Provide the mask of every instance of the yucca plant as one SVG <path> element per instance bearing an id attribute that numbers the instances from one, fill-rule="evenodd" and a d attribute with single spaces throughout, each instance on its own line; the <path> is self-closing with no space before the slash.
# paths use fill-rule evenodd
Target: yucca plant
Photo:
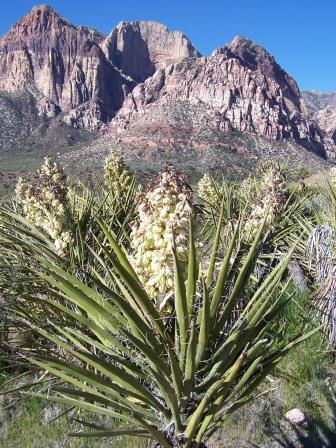
<path id="1" fill-rule="evenodd" d="M 170 316 L 162 315 L 140 281 L 122 245 L 118 244 L 115 234 L 102 222 L 98 222 L 104 237 L 99 243 L 100 252 L 91 249 L 101 269 L 90 272 L 90 286 L 68 272 L 59 262 L 59 258 L 49 255 L 36 243 L 29 279 L 19 301 L 14 302 L 12 311 L 18 318 L 19 325 L 36 340 L 32 350 L 28 347 L 22 349 L 21 356 L 39 371 L 46 372 L 49 376 L 19 389 L 29 389 L 29 394 L 74 408 L 111 419 L 111 427 L 100 426 L 82 417 L 81 424 L 89 428 L 70 435 L 84 437 L 117 437 L 125 435 L 152 439 L 154 447 L 201 447 L 230 414 L 262 393 L 260 385 L 291 348 L 307 337 L 310 333 L 300 336 L 286 345 L 268 336 L 282 309 L 290 299 L 286 286 L 282 281 L 291 255 L 291 251 L 257 282 L 251 277 L 265 238 L 266 216 L 252 241 L 246 243 L 242 235 L 243 224 L 239 221 L 228 244 L 221 240 L 223 223 L 219 220 L 209 260 L 204 264 L 195 247 L 193 222 L 190 218 L 188 245 L 189 254 L 185 271 L 173 246 L 174 274 L 174 286 L 172 292 L 174 306 Z M 45 317 L 42 321 L 36 318 L 36 307 L 42 310 Z M 43 289 L 35 289 L 34 284 L 43 285 Z"/>
<path id="2" fill-rule="evenodd" d="M 42 253 L 45 259 L 53 261 L 80 280 L 90 285 L 90 274 L 94 271 L 98 272 L 101 267 L 97 262 L 92 250 L 97 253 L 101 250 L 96 240 L 103 241 L 104 235 L 98 223 L 100 219 L 114 232 L 118 242 L 129 246 L 129 235 L 131 231 L 130 222 L 136 218 L 137 214 L 138 186 L 133 175 L 123 190 L 123 195 L 112 194 L 102 182 L 96 182 L 93 192 L 80 182 L 69 179 L 61 178 L 61 189 L 66 197 L 67 213 L 70 217 L 71 225 L 68 232 L 71 237 L 71 243 L 64 246 L 64 250 L 60 253 L 53 237 L 31 217 L 31 212 L 27 217 L 27 205 L 30 205 L 30 196 L 25 195 L 23 203 L 21 194 L 0 204 L 0 294 L 4 298 L 0 302 L 0 339 L 4 342 L 13 341 L 12 335 L 17 333 L 17 329 L 22 323 L 22 318 L 12 315 L 10 308 L 14 306 L 23 306 L 30 309 L 31 313 L 41 326 L 45 324 L 46 318 L 42 307 L 29 301 L 29 296 L 46 294 L 44 283 L 32 273 L 31 266 L 35 253 Z M 53 182 L 44 182 L 44 198 L 49 191 L 58 193 L 57 179 L 52 178 Z M 28 341 L 26 336 L 16 338 L 16 346 Z M 45 204 L 49 213 L 55 212 L 54 208 L 50 201 Z M 39 191 L 33 186 L 28 189 L 33 192 Z M 7 347 L 4 354 L 8 355 Z M 48 160 L 48 165 L 53 164 Z"/>

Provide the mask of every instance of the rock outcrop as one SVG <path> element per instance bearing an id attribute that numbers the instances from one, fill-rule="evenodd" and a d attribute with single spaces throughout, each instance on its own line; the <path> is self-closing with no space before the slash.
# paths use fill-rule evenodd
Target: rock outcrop
<path id="1" fill-rule="evenodd" d="M 18 22 L 14 26 L 0 41 L 0 89 L 9 92 L 19 91 L 26 88 L 34 92 L 39 99 L 41 113 L 45 113 L 49 116 L 61 111 L 66 114 L 71 112 L 70 116 L 66 118 L 71 124 L 78 127 L 84 125 L 93 130 L 98 129 L 102 123 L 107 123 L 120 107 L 124 98 L 124 90 L 123 86 L 129 84 L 107 60 L 99 45 L 105 38 L 97 31 L 84 27 L 75 27 L 46 4 L 35 8 Z M 86 120 L 81 118 L 81 113 L 75 111 L 79 107 L 83 110 L 89 109 Z M 81 120 L 76 120 L 79 115 Z"/>
<path id="2" fill-rule="evenodd" d="M 296 82 L 289 74 L 284 71 L 271 54 L 267 52 L 264 48 L 247 38 L 241 37 L 235 37 L 230 44 L 227 45 L 220 49 L 216 50 L 213 54 L 222 54 L 228 59 L 238 59 L 243 66 L 253 71 L 258 71 L 264 75 L 267 79 L 271 79 L 275 81 L 281 91 L 287 108 L 291 111 L 296 111 L 298 110 L 306 116 L 308 113 L 306 106 Z"/>
<path id="3" fill-rule="evenodd" d="M 336 92 L 323 92 L 316 90 L 307 90 L 302 92 L 302 96 L 306 104 L 309 114 L 313 115 L 317 112 L 329 106 L 336 106 Z"/>
<path id="4" fill-rule="evenodd" d="M 315 113 L 313 117 L 317 122 L 321 128 L 325 130 L 330 136 L 336 144 L 336 106 L 328 106 L 323 109 Z"/>
<path id="5" fill-rule="evenodd" d="M 333 155 L 334 149 L 324 134 L 314 122 L 308 118 L 307 111 L 295 81 L 279 67 L 270 54 L 247 38 L 235 38 L 230 44 L 214 52 L 210 58 L 201 57 L 188 59 L 158 71 L 143 83 L 138 85 L 126 99 L 122 108 L 112 122 L 111 126 L 112 132 L 123 134 L 133 127 L 143 126 L 162 129 L 162 118 L 168 124 L 168 118 L 182 101 L 197 107 L 197 112 L 191 116 L 193 132 L 198 128 L 203 129 L 205 124 L 222 132 L 233 130 L 244 132 L 253 132 L 272 140 L 292 140 L 325 158 Z M 175 113 L 175 130 L 185 129 L 185 118 L 181 117 L 180 126 L 176 121 Z"/>
<path id="6" fill-rule="evenodd" d="M 320 127 L 326 131 L 331 137 L 336 144 L 336 92 L 332 92 L 326 93 L 314 90 L 311 91 L 304 91 L 302 94 L 305 101 L 307 105 L 309 112 L 314 120 L 318 123 Z"/>
<path id="7" fill-rule="evenodd" d="M 102 47 L 107 58 L 111 63 L 137 82 L 142 82 L 154 74 L 156 70 L 167 67 L 171 64 L 176 63 L 188 58 L 201 56 L 187 37 L 180 32 L 174 31 L 169 31 L 167 27 L 159 23 L 153 22 L 136 21 L 131 23 L 123 22 L 119 23 L 117 26 L 105 40 Z"/>

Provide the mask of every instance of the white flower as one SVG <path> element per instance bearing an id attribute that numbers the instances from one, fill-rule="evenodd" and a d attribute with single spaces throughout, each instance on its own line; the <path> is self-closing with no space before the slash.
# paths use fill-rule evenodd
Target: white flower
<path id="1" fill-rule="evenodd" d="M 259 193 L 251 208 L 251 212 L 248 219 L 245 224 L 245 230 L 247 238 L 253 237 L 264 219 L 267 212 L 266 225 L 269 228 L 273 228 L 281 216 L 282 209 L 285 203 L 285 195 L 286 183 L 284 175 L 279 168 L 272 164 L 262 168 L 262 173 L 260 182 Z"/>
<path id="2" fill-rule="evenodd" d="M 176 250 L 182 263 L 187 261 L 188 254 L 187 239 L 189 220 L 192 211 L 191 198 L 191 190 L 185 181 L 184 176 L 176 173 L 170 167 L 158 174 L 154 182 L 150 184 L 147 191 L 143 196 L 138 207 L 139 218 L 132 226 L 131 238 L 133 251 L 132 260 L 136 271 L 148 294 L 158 305 L 171 293 L 173 286 L 173 268 L 172 245 L 175 238 Z"/>
<path id="3" fill-rule="evenodd" d="M 216 184 L 213 178 L 207 173 L 205 173 L 198 183 L 198 194 L 200 198 L 212 205 L 216 205 L 218 203 L 219 199 L 218 193 L 218 189 L 216 189 Z"/>
<path id="4" fill-rule="evenodd" d="M 115 151 L 111 151 L 109 155 L 105 158 L 104 172 L 104 176 L 106 184 L 110 190 L 113 196 L 118 196 L 126 192 L 127 188 L 130 184 L 132 179 L 131 174 L 125 164 L 123 160 Z"/>
<path id="5" fill-rule="evenodd" d="M 50 158 L 48 157 L 38 173 L 38 179 L 35 185 L 30 185 L 19 179 L 16 189 L 16 199 L 18 204 L 22 206 L 26 219 L 39 227 L 54 240 L 54 244 L 57 251 L 61 256 L 65 254 L 71 241 L 71 220 L 67 194 L 66 177 L 61 167 Z"/>

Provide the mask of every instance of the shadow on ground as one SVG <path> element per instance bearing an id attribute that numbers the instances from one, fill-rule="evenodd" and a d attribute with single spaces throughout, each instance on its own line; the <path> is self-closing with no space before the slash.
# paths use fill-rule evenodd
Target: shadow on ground
<path id="1" fill-rule="evenodd" d="M 275 442 L 282 448 L 336 448 L 336 394 L 329 383 L 329 386 L 325 386 L 323 391 L 325 400 L 329 410 L 328 415 L 324 414 L 314 418 L 307 417 L 307 422 L 300 427 L 291 425 L 291 431 L 289 432 L 281 429 L 275 434 L 267 433 L 268 437 Z M 257 448 L 256 444 L 251 446 L 253 446 Z"/>

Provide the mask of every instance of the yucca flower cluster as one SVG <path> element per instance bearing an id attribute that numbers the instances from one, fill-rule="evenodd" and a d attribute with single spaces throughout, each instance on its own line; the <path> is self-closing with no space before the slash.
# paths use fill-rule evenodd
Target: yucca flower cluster
<path id="1" fill-rule="evenodd" d="M 215 186 L 215 182 L 213 178 L 207 173 L 205 173 L 198 183 L 198 194 L 200 198 L 212 205 L 216 205 L 219 201 L 218 192 Z"/>
<path id="2" fill-rule="evenodd" d="M 71 217 L 69 211 L 67 181 L 66 176 L 62 168 L 48 156 L 38 173 L 38 178 L 35 184 L 31 185 L 20 178 L 16 187 L 16 197 L 17 203 L 21 206 L 28 221 L 40 228 L 50 236 L 54 243 L 57 252 L 61 255 L 65 254 L 72 239 L 71 224 Z"/>
<path id="3" fill-rule="evenodd" d="M 127 188 L 131 184 L 132 176 L 124 161 L 115 151 L 111 151 L 109 155 L 106 157 L 104 167 L 104 176 L 105 182 L 111 192 L 113 196 L 118 196 L 122 194 Z"/>
<path id="4" fill-rule="evenodd" d="M 170 165 L 163 172 L 159 172 L 156 177 L 140 200 L 138 208 L 139 214 L 138 220 L 132 223 L 131 239 L 133 251 L 133 265 L 150 298 L 155 301 L 160 310 L 164 307 L 173 290 L 173 263 L 172 248 L 174 239 L 177 256 L 182 263 L 188 260 L 188 235 L 189 221 L 192 210 L 191 188 L 187 185 L 184 175 L 174 172 Z"/>
<path id="5" fill-rule="evenodd" d="M 250 215 L 245 225 L 246 236 L 250 237 L 254 235 L 256 230 L 260 227 L 261 222 L 263 221 L 268 210 L 266 221 L 266 224 L 269 230 L 275 225 L 281 216 L 281 213 L 286 199 L 285 195 L 286 185 L 286 180 L 280 168 L 274 165 L 265 166 L 263 173 L 262 171 L 259 187 L 259 193 L 254 203 L 253 203 Z"/>

